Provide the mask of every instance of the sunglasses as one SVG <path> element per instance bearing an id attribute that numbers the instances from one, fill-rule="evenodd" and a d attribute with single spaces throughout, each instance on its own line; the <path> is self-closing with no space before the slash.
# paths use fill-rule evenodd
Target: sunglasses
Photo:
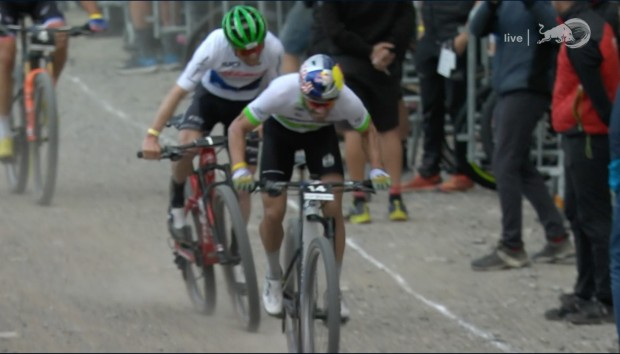
<path id="1" fill-rule="evenodd" d="M 242 56 L 249 56 L 253 54 L 257 54 L 261 52 L 263 50 L 264 46 L 264 44 L 262 44 L 250 49 L 235 49 L 237 55 Z"/>

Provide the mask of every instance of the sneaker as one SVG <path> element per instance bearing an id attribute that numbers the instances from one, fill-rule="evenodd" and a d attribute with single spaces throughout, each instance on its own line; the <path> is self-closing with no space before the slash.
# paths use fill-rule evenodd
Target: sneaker
<path id="1" fill-rule="evenodd" d="M 127 61 L 124 66 L 119 69 L 119 74 L 140 74 L 153 73 L 158 70 L 158 62 L 156 58 L 146 57 L 141 58 L 133 58 Z"/>
<path id="2" fill-rule="evenodd" d="M 348 221 L 352 224 L 363 224 L 371 222 L 371 218 L 368 206 L 366 201 L 359 200 L 361 201 L 354 201 L 354 202 L 350 209 L 347 217 Z"/>
<path id="3" fill-rule="evenodd" d="M 179 56 L 175 54 L 164 54 L 160 62 L 162 69 L 170 71 L 176 70 L 181 68 L 181 62 Z"/>
<path id="4" fill-rule="evenodd" d="M 426 178 L 418 175 L 408 183 L 402 185 L 402 191 L 415 191 L 430 190 L 434 190 L 441 184 L 442 180 L 439 174 L 437 174 Z"/>
<path id="5" fill-rule="evenodd" d="M 3 137 L 5 138 L 0 138 L 0 160 L 8 160 L 12 158 L 13 156 L 13 139 L 10 137 Z"/>
<path id="6" fill-rule="evenodd" d="M 271 279 L 265 276 L 265 279 L 262 296 L 263 300 L 263 305 L 265 310 L 269 315 L 274 316 L 279 316 L 282 314 L 283 302 L 283 296 L 282 285 L 280 279 Z"/>
<path id="7" fill-rule="evenodd" d="M 592 300 L 590 301 L 585 301 L 578 306 L 578 311 L 566 315 L 565 319 L 569 322 L 576 325 L 590 325 L 610 323 L 615 323 L 615 319 L 612 306 L 609 306 L 597 300 Z"/>
<path id="8" fill-rule="evenodd" d="M 547 242 L 543 249 L 537 253 L 532 256 L 532 261 L 536 263 L 554 263 L 558 261 L 563 260 L 570 257 L 575 255 L 575 249 L 573 245 L 567 236 L 563 241 L 559 242 Z"/>
<path id="9" fill-rule="evenodd" d="M 483 271 L 498 270 L 514 268 L 521 268 L 530 264 L 525 250 L 512 250 L 500 244 L 492 253 L 488 255 L 473 261 L 471 264 L 472 269 L 476 271 Z"/>
<path id="10" fill-rule="evenodd" d="M 168 218 L 168 227 L 171 237 L 176 241 L 182 244 L 186 245 L 191 243 L 192 238 L 192 234 L 191 229 L 187 224 L 181 228 L 177 228 L 173 226 L 173 216 L 169 211 Z"/>
<path id="11" fill-rule="evenodd" d="M 574 294 L 562 294 L 559 298 L 561 304 L 559 308 L 550 309 L 546 311 L 544 315 L 547 320 L 554 321 L 561 321 L 565 319 L 567 315 L 578 312 L 580 307 L 588 301 L 583 299 L 579 297 Z"/>
<path id="12" fill-rule="evenodd" d="M 407 211 L 405 206 L 401 198 L 396 198 L 389 201 L 389 221 L 406 221 L 409 219 Z"/>
<path id="13" fill-rule="evenodd" d="M 439 186 L 439 190 L 444 192 L 466 191 L 474 187 L 474 182 L 468 177 L 464 175 L 453 175 L 449 180 L 443 183 Z"/>

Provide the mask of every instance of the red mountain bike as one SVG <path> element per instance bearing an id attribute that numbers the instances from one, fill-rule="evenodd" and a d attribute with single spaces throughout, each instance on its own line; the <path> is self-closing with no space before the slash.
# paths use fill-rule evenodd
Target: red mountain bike
<path id="1" fill-rule="evenodd" d="M 206 314 L 213 314 L 216 303 L 216 285 L 214 265 L 219 264 L 223 267 L 227 288 L 235 309 L 246 329 L 253 332 L 257 330 L 260 322 L 260 313 L 258 289 L 252 251 L 248 236 L 245 222 L 232 183 L 229 164 L 218 164 L 216 148 L 225 149 L 228 138 L 221 136 L 206 136 L 189 144 L 177 146 L 163 146 L 161 155 L 162 159 L 178 160 L 190 149 L 199 149 L 199 163 L 186 184 L 186 197 L 185 212 L 193 221 L 192 240 L 182 243 L 174 242 L 175 262 L 181 270 L 190 299 L 197 309 Z M 217 175 L 223 175 L 224 179 L 218 180 Z M 142 153 L 138 152 L 138 157 L 142 158 Z"/>

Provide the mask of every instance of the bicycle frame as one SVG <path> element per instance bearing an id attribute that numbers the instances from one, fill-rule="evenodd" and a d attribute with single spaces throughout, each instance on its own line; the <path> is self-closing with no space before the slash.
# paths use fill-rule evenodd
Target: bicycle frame
<path id="1" fill-rule="evenodd" d="M 212 147 L 207 148 L 200 148 L 199 154 L 199 165 L 188 179 L 191 186 L 192 194 L 187 199 L 184 207 L 186 215 L 197 210 L 201 230 L 197 230 L 199 240 L 198 244 L 200 248 L 197 250 L 201 261 L 205 265 L 213 265 L 221 262 L 225 249 L 217 234 L 214 230 L 215 224 L 215 218 L 212 201 L 212 191 L 218 184 L 231 184 L 231 177 L 229 171 L 229 164 L 217 164 L 217 158 L 216 149 Z M 189 249 L 182 246 L 177 242 L 175 245 L 175 249 L 179 255 L 191 262 L 196 262 L 197 255 L 194 249 Z M 215 173 L 218 169 L 225 174 L 225 181 L 216 182 Z M 208 199 L 203 197 L 208 195 Z"/>

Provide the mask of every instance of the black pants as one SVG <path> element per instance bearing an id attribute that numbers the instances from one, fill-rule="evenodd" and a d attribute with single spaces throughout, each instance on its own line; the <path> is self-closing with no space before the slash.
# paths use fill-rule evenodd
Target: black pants
<path id="1" fill-rule="evenodd" d="M 608 185 L 608 165 L 610 161 L 609 143 L 608 136 L 590 136 L 590 143 L 592 154 L 590 159 L 586 154 L 586 136 L 564 136 L 562 144 L 565 156 L 566 196 L 565 203 L 565 214 L 571 225 L 575 240 L 577 259 L 577 270 L 578 274 L 575 286 L 575 293 L 582 298 L 596 297 L 607 304 L 611 303 L 610 275 L 609 262 L 609 247 L 611 227 L 611 197 Z"/>
<path id="2" fill-rule="evenodd" d="M 530 153 L 533 133 L 539 120 L 549 105 L 550 101 L 548 97 L 535 93 L 522 91 L 500 96 L 493 114 L 496 143 L 493 159 L 493 171 L 495 175 L 502 214 L 502 238 L 501 243 L 510 248 L 522 248 L 522 197 L 525 196 L 534 208 L 540 221 L 544 228 L 547 239 L 553 238 L 566 234 L 561 214 L 556 207 L 541 175 L 530 158 Z"/>
<path id="3" fill-rule="evenodd" d="M 419 43 L 416 55 L 416 67 L 420 80 L 420 90 L 423 115 L 424 146 L 422 160 L 419 170 L 420 175 L 426 178 L 440 173 L 441 152 L 445 133 L 445 116 L 447 112 L 453 122 L 466 102 L 466 55 L 457 57 L 457 68 L 453 71 L 453 75 L 449 80 L 437 73 L 437 69 L 439 58 L 439 45 L 431 40 L 423 40 Z M 460 171 L 448 171 L 457 173 Z"/>

